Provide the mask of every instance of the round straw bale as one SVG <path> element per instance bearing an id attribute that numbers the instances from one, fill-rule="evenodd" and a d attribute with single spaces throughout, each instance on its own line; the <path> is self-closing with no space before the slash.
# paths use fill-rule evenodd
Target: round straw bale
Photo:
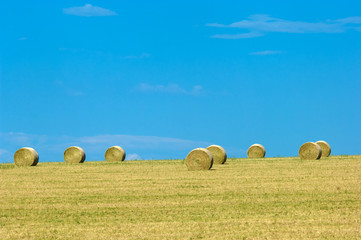
<path id="1" fill-rule="evenodd" d="M 220 146 L 216 145 L 212 145 L 206 148 L 206 149 L 211 152 L 211 153 L 213 157 L 213 164 L 224 164 L 226 162 L 227 156 L 226 151 Z"/>
<path id="2" fill-rule="evenodd" d="M 185 163 L 189 171 L 190 170 L 208 170 L 212 168 L 213 162 L 213 157 L 211 153 L 211 152 L 204 148 L 198 148 L 193 150 L 186 156 Z"/>
<path id="3" fill-rule="evenodd" d="M 260 144 L 254 144 L 250 146 L 247 152 L 248 159 L 249 158 L 263 158 L 265 156 L 266 152 L 265 147 Z"/>
<path id="4" fill-rule="evenodd" d="M 311 142 L 306 142 L 300 147 L 299 152 L 299 157 L 302 159 L 312 160 L 316 160 L 320 158 L 322 154 L 322 152 L 321 148 L 318 144 Z"/>
<path id="5" fill-rule="evenodd" d="M 75 146 L 72 146 L 68 148 L 64 151 L 64 159 L 66 163 L 83 163 L 85 160 L 85 153 L 83 149 L 79 147 Z"/>
<path id="6" fill-rule="evenodd" d="M 322 140 L 318 141 L 315 143 L 320 146 L 322 151 L 322 153 L 321 157 L 327 157 L 329 156 L 331 152 L 331 148 L 329 144 L 326 142 Z"/>
<path id="7" fill-rule="evenodd" d="M 126 155 L 124 149 L 119 146 L 112 146 L 107 149 L 105 153 L 105 160 L 110 162 L 123 161 L 124 161 Z"/>
<path id="8" fill-rule="evenodd" d="M 20 166 L 36 166 L 38 163 L 39 157 L 37 152 L 32 148 L 28 147 L 24 147 L 17 150 L 14 155 L 14 161 L 15 165 Z"/>

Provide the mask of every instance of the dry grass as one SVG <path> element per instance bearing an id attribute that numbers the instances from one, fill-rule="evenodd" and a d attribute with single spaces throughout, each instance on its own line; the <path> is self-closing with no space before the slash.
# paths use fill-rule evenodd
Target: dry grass
<path id="1" fill-rule="evenodd" d="M 0 164 L 0 239 L 4 239 L 163 239 L 361 239 L 361 187 L 361 156 L 331 156 L 327 160 L 305 161 L 295 158 L 229 159 L 222 165 L 215 165 L 211 171 L 188 171 L 183 160 L 165 161 L 126 161 L 121 163 L 97 162 L 86 162 L 82 164 L 71 165 L 63 163 L 39 163 L 37 167 L 12 168 L 13 164 Z"/>

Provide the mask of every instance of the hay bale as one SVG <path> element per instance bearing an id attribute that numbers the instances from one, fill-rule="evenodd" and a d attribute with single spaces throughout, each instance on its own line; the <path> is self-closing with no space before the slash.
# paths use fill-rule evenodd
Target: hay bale
<path id="1" fill-rule="evenodd" d="M 263 158 L 265 156 L 266 152 L 265 147 L 260 144 L 254 144 L 250 146 L 247 152 L 248 159 L 249 158 Z"/>
<path id="2" fill-rule="evenodd" d="M 213 164 L 224 164 L 226 162 L 227 156 L 226 151 L 220 146 L 216 145 L 212 145 L 206 148 L 206 149 L 211 152 L 211 153 L 213 157 Z"/>
<path id="3" fill-rule="evenodd" d="M 306 142 L 300 147 L 299 152 L 299 156 L 301 159 L 312 160 L 316 160 L 320 158 L 322 154 L 322 152 L 321 148 L 318 144 L 311 142 Z"/>
<path id="4" fill-rule="evenodd" d="M 15 165 L 20 166 L 35 166 L 37 165 L 39 160 L 39 156 L 37 152 L 32 148 L 28 147 L 24 147 L 17 150 L 14 155 L 14 161 Z"/>
<path id="5" fill-rule="evenodd" d="M 83 149 L 79 147 L 75 146 L 72 146 L 68 148 L 64 151 L 64 159 L 66 163 L 83 163 L 85 160 L 85 153 Z"/>
<path id="6" fill-rule="evenodd" d="M 320 146 L 322 151 L 322 153 L 321 157 L 327 157 L 329 156 L 331 152 L 331 148 L 329 144 L 326 142 L 322 140 L 318 141 L 315 143 Z"/>
<path id="7" fill-rule="evenodd" d="M 202 148 L 198 148 L 193 150 L 187 155 L 187 156 L 185 160 L 185 165 L 187 166 L 188 170 L 208 170 L 212 168 L 213 162 L 213 157 L 211 153 L 211 152 L 206 149 Z"/>
<path id="8" fill-rule="evenodd" d="M 105 153 L 105 160 L 111 162 L 124 161 L 126 155 L 124 149 L 119 146 L 112 146 L 107 149 Z"/>

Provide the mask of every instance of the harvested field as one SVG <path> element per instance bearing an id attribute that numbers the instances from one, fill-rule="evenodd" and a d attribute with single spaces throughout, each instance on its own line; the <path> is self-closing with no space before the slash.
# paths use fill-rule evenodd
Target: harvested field
<path id="1" fill-rule="evenodd" d="M 301 160 L 297 158 L 227 159 L 226 164 L 214 165 L 211 171 L 188 171 L 183 160 L 156 161 L 86 162 L 82 164 L 50 163 L 41 162 L 35 167 L 17 167 L 12 164 L 0 164 L 0 239 L 194 239 L 361 239 L 361 187 L 361 156 L 331 156 L 327 159 L 313 160 Z"/>

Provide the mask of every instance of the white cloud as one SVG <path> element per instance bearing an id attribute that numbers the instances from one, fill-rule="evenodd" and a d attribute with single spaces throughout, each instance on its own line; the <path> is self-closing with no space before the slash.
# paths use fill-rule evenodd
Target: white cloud
<path id="1" fill-rule="evenodd" d="M 233 34 L 217 34 L 210 36 L 213 38 L 230 39 L 234 39 L 251 38 L 260 37 L 264 35 L 265 34 L 254 32 L 248 32 L 250 33 Z"/>
<path id="2" fill-rule="evenodd" d="M 283 51 L 279 51 L 265 50 L 266 51 L 261 51 L 249 53 L 249 55 L 273 55 L 285 53 Z"/>
<path id="3" fill-rule="evenodd" d="M 144 92 L 156 92 L 161 93 L 180 94 L 198 95 L 202 93 L 203 93 L 203 87 L 199 85 L 197 85 L 193 86 L 192 89 L 188 90 L 184 88 L 183 88 L 177 84 L 159 85 L 151 85 L 146 83 L 142 83 L 137 86 L 137 91 Z"/>
<path id="4" fill-rule="evenodd" d="M 8 133 L 0 133 L 0 139 L 5 140 L 6 140 L 7 143 L 19 145 L 30 145 L 36 143 L 36 144 L 41 143 L 43 143 L 47 141 L 48 137 L 44 135 L 40 135 L 21 133 L 22 132 L 18 133 L 10 132 Z"/>
<path id="5" fill-rule="evenodd" d="M 72 89 L 67 89 L 66 91 L 67 95 L 76 97 L 83 96 L 85 95 L 83 91 Z"/>
<path id="6" fill-rule="evenodd" d="M 0 162 L 13 162 L 12 155 L 18 149 L 22 147 L 33 147 L 39 154 L 41 162 L 56 161 L 63 162 L 63 151 L 70 146 L 80 146 L 85 150 L 87 160 L 91 161 L 98 160 L 104 160 L 104 154 L 107 148 L 111 146 L 118 145 L 122 147 L 125 151 L 130 153 L 127 158 L 128 160 L 135 159 L 169 159 L 184 158 L 190 150 L 199 147 L 206 147 L 212 144 L 207 142 L 176 138 L 153 136 L 141 136 L 129 135 L 113 134 L 77 137 L 71 136 L 50 136 L 10 132 L 12 133 L 0 133 L 0 146 L 3 146 L 0 150 Z"/>
<path id="7" fill-rule="evenodd" d="M 297 33 L 301 34 L 310 33 L 341 33 L 345 32 L 350 29 L 356 30 L 360 27 L 361 21 L 361 17 L 350 17 L 342 19 L 313 22 L 294 21 L 281 19 L 268 16 L 269 15 L 252 15 L 246 19 L 236 22 L 229 24 L 230 25 L 225 24 L 211 23 L 205 25 L 210 27 L 225 28 L 233 28 L 246 30 L 250 31 L 246 33 L 234 34 L 217 34 L 210 37 L 217 38 L 232 39 L 257 37 L 265 35 L 267 33 Z"/>
<path id="8" fill-rule="evenodd" d="M 361 17 L 346 17 L 348 18 L 334 20 L 334 22 L 337 22 L 345 24 L 361 24 Z"/>
<path id="9" fill-rule="evenodd" d="M 138 59 L 149 58 L 151 55 L 148 53 L 143 53 L 140 55 L 132 55 L 123 57 L 123 58 L 128 59 Z"/>
<path id="10" fill-rule="evenodd" d="M 86 4 L 82 7 L 76 7 L 64 8 L 63 11 L 64 14 L 79 16 L 91 17 L 94 16 L 112 16 L 117 15 L 115 12 L 108 9 L 103 8 L 91 5 L 92 4 Z"/>
<path id="11" fill-rule="evenodd" d="M 4 154 L 8 153 L 8 151 L 4 149 L 0 149 L 0 156 Z"/>
<path id="12" fill-rule="evenodd" d="M 24 41 L 28 39 L 27 37 L 21 37 L 17 40 L 22 41 Z"/>
<path id="13" fill-rule="evenodd" d="M 126 160 L 142 160 L 142 159 L 139 155 L 135 153 L 130 153 L 132 154 L 127 154 L 126 157 L 125 161 Z"/>
<path id="14" fill-rule="evenodd" d="M 90 136 L 82 137 L 74 139 L 78 144 L 103 145 L 101 144 L 110 145 L 115 144 L 132 148 L 149 149 L 161 147 L 165 145 L 172 149 L 187 145 L 193 145 L 196 141 L 182 139 L 165 137 L 153 136 L 146 136 L 124 135 L 100 135 L 96 136 Z"/>

